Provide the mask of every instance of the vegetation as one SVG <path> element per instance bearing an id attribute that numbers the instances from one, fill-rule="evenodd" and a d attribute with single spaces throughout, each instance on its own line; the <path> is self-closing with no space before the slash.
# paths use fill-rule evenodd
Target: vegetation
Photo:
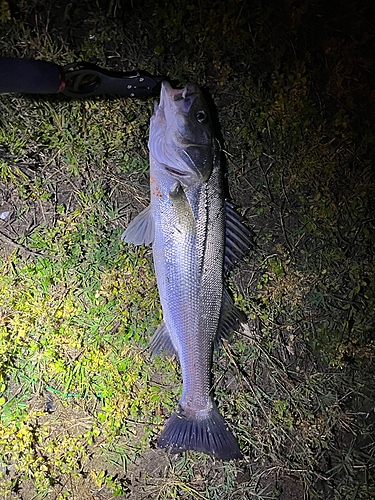
<path id="1" fill-rule="evenodd" d="M 43 59 L 63 65 L 75 61 L 88 61 L 120 71 L 139 69 L 166 76 L 178 87 L 193 80 L 204 86 L 216 109 L 228 194 L 256 235 L 256 250 L 227 277 L 236 305 L 249 316 L 248 328 L 240 331 L 215 356 L 213 370 L 216 401 L 243 449 L 244 460 L 225 464 L 195 452 L 173 457 L 156 448 L 156 440 L 182 389 L 179 368 L 173 361 L 148 358 L 147 341 L 162 319 L 149 248 L 136 249 L 119 242 L 127 223 L 148 203 L 148 128 L 153 99 L 134 100 L 107 96 L 79 101 L 62 96 L 1 95 L 0 107 L 0 497 L 13 500 L 117 498 L 146 499 L 298 499 L 367 500 L 375 496 L 374 467 L 374 334 L 375 286 L 374 177 L 373 32 L 374 7 L 371 2 L 326 3 L 322 0 L 287 0 L 280 2 L 213 1 L 204 6 L 196 0 L 123 2 L 61 2 L 58 7 L 42 0 L 28 2 L 0 0 L 0 54 Z"/>

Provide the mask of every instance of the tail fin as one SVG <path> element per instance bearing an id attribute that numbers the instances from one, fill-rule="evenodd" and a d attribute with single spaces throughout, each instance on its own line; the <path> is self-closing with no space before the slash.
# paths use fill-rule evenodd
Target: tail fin
<path id="1" fill-rule="evenodd" d="M 172 414 L 162 431 L 161 435 L 158 441 L 158 446 L 163 448 L 170 449 L 171 453 L 180 453 L 187 450 L 193 450 L 205 453 L 226 461 L 242 457 L 239 447 L 234 437 L 227 427 L 226 424 L 215 405 L 206 419 L 187 417 L 180 412 Z"/>

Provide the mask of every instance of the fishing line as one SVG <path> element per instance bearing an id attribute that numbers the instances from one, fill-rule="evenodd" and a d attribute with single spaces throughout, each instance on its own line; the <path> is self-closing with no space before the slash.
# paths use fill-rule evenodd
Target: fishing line
<path id="1" fill-rule="evenodd" d="M 93 396 L 97 398 L 102 399 L 102 396 L 99 394 L 89 394 L 85 395 L 81 394 L 74 394 L 64 393 L 45 384 L 44 383 L 42 389 L 46 389 L 52 392 L 60 395 L 64 397 L 83 397 L 81 398 L 89 397 Z M 38 382 L 30 378 L 19 370 L 17 370 L 18 373 L 27 380 L 37 385 L 39 383 Z"/>

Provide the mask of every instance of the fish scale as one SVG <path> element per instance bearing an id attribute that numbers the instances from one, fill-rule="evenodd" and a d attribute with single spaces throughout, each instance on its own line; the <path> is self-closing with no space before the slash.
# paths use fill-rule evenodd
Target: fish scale
<path id="1" fill-rule="evenodd" d="M 182 90 L 174 90 L 167 82 L 163 82 L 159 106 L 155 103 L 154 115 L 151 119 L 149 143 L 151 203 L 129 226 L 123 236 L 125 242 L 139 245 L 152 243 L 155 272 L 163 311 L 163 321 L 149 342 L 153 356 L 164 354 L 177 357 L 181 365 L 183 390 L 176 412 L 168 419 L 157 444 L 176 453 L 191 449 L 203 452 L 224 460 L 228 460 L 241 457 L 241 452 L 233 435 L 229 430 L 213 399 L 211 373 L 213 347 L 223 338 L 227 338 L 236 321 L 244 319 L 235 307 L 224 285 L 224 273 L 236 260 L 244 255 L 251 245 L 250 234 L 232 207 L 224 201 L 219 147 L 214 135 L 208 109 L 198 85 L 189 84 Z"/>

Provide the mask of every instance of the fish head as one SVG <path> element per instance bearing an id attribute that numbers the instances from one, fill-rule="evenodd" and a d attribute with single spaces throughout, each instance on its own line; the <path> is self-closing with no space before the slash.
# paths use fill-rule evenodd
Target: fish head
<path id="1" fill-rule="evenodd" d="M 173 89 L 168 82 L 163 82 L 161 92 L 159 104 L 155 103 L 154 114 L 151 119 L 149 141 L 150 152 L 159 168 L 179 182 L 183 187 L 188 188 L 198 183 L 207 182 L 212 172 L 214 151 L 216 147 L 212 124 L 208 108 L 198 84 L 187 84 L 184 89 Z"/>

